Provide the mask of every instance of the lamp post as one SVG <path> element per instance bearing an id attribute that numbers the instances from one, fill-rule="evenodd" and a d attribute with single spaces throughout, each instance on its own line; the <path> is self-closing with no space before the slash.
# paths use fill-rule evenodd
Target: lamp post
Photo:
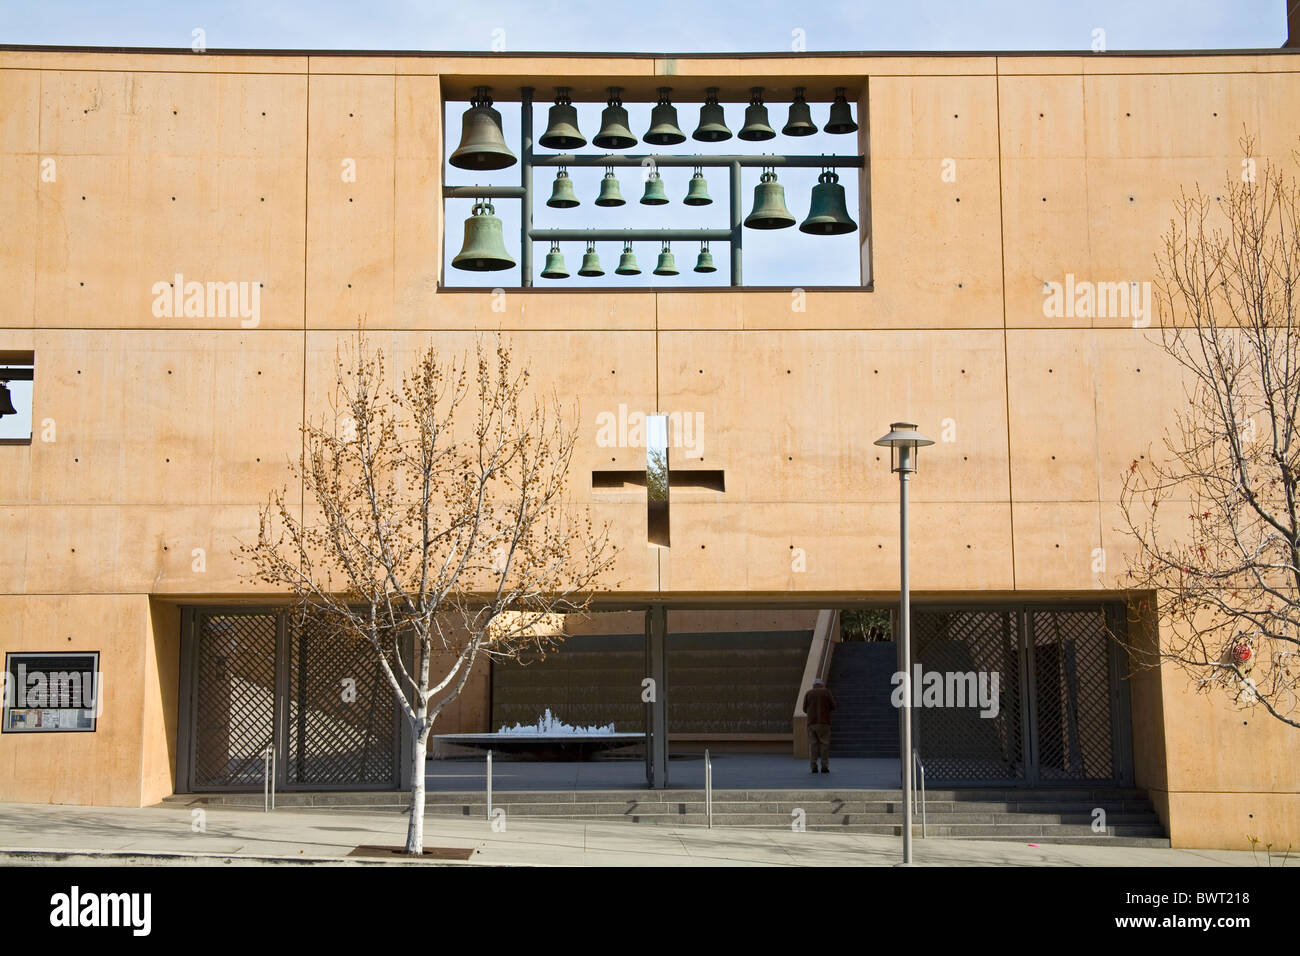
<path id="1" fill-rule="evenodd" d="M 917 431 L 914 423 L 897 422 L 891 424 L 889 433 L 876 441 L 876 445 L 891 448 L 891 471 L 899 474 L 900 490 L 900 641 L 898 651 L 898 665 L 902 676 L 903 700 L 900 718 L 900 761 L 903 792 L 903 866 L 912 866 L 912 814 L 913 768 L 911 710 L 912 699 L 910 637 L 910 605 L 908 555 L 908 481 L 917 468 L 918 449 L 935 443 Z"/>

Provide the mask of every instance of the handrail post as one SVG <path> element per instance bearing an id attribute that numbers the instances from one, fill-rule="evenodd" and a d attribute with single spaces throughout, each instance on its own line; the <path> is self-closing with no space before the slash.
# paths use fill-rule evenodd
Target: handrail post
<path id="1" fill-rule="evenodd" d="M 708 828 L 712 829 L 712 782 L 711 759 L 708 748 L 706 748 L 705 755 L 705 803 L 707 823 Z"/>
<path id="2" fill-rule="evenodd" d="M 492 819 L 493 806 L 492 781 L 492 750 L 489 748 L 487 752 L 486 763 L 486 796 L 487 818 L 490 822 Z"/>

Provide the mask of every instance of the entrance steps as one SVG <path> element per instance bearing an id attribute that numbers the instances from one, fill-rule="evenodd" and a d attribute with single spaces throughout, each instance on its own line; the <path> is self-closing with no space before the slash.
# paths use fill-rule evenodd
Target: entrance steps
<path id="1" fill-rule="evenodd" d="M 926 805 L 928 837 L 1064 844 L 1158 847 L 1170 846 L 1147 795 L 1137 790 L 928 790 Z M 902 808 L 900 790 L 739 790 L 713 792 L 713 826 L 788 829 L 800 809 L 807 829 L 901 836 Z M 619 791 L 497 792 L 492 803 L 508 814 L 535 820 L 635 823 L 680 826 L 707 826 L 703 790 L 623 790 Z M 277 808 L 340 812 L 405 812 L 410 803 L 408 793 L 378 792 L 277 793 Z M 484 792 L 427 792 L 426 817 L 488 818 Z M 164 799 L 163 807 L 203 805 L 262 810 L 263 794 L 180 794 Z M 1105 809 L 1104 832 L 1093 831 L 1093 809 Z M 914 835 L 921 836 L 920 811 L 914 815 Z"/>
<path id="2" fill-rule="evenodd" d="M 896 645 L 892 642 L 842 642 L 835 645 L 827 683 L 837 705 L 832 717 L 831 757 L 899 758 L 899 730 L 898 711 L 891 703 L 892 677 L 896 670 Z"/>

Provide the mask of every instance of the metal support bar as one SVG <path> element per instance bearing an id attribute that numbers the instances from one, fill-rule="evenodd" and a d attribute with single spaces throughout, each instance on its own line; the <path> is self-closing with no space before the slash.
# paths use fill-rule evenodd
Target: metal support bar
<path id="1" fill-rule="evenodd" d="M 492 820 L 493 802 L 492 790 L 493 780 L 492 749 L 488 749 L 486 757 L 486 800 L 487 818 L 489 822 Z"/>
<path id="2" fill-rule="evenodd" d="M 522 87 L 521 92 L 521 186 L 522 196 L 520 221 L 521 225 L 521 287 L 532 287 L 533 252 L 530 237 L 532 230 L 532 171 L 534 163 L 533 144 L 533 87 Z"/>
<path id="3" fill-rule="evenodd" d="M 659 167 L 725 167 L 737 164 L 744 167 L 809 168 L 835 167 L 840 168 L 863 168 L 866 162 L 862 156 L 835 155 L 794 155 L 790 156 L 730 154 L 697 154 L 675 155 L 646 154 L 588 155 L 564 154 L 535 154 L 528 150 L 524 164 L 540 167 L 569 166 L 576 167 L 632 167 L 652 164 Z"/>
<path id="4" fill-rule="evenodd" d="M 524 186 L 443 186 L 443 194 L 445 198 L 461 198 L 472 199 L 485 198 L 489 199 L 498 198 L 521 199 L 526 195 Z"/>
<path id="5" fill-rule="evenodd" d="M 541 241 L 733 241 L 733 231 L 725 229 L 606 229 L 561 228 L 556 229 L 532 229 L 529 234 L 531 239 Z"/>
<path id="6" fill-rule="evenodd" d="M 742 285 L 743 259 L 743 223 L 741 163 L 733 162 L 729 166 L 730 220 L 731 224 L 730 247 L 730 285 L 737 288 Z"/>
<path id="7" fill-rule="evenodd" d="M 264 755 L 264 812 L 275 809 L 275 783 L 276 763 L 274 742 L 268 743 Z"/>
<path id="8" fill-rule="evenodd" d="M 649 786 L 654 789 L 666 789 L 668 785 L 668 761 L 669 757 L 667 711 L 666 652 L 666 608 L 662 605 L 653 605 L 646 611 L 646 652 L 648 676 L 653 682 L 653 699 L 647 703 L 647 730 L 650 738 L 647 742 L 647 753 L 649 757 Z"/>

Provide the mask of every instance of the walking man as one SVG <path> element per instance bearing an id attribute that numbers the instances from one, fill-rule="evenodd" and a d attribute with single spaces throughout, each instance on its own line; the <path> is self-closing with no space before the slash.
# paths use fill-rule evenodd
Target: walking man
<path id="1" fill-rule="evenodd" d="M 818 761 L 820 756 L 820 773 L 829 773 L 829 759 L 831 724 L 832 713 L 835 708 L 834 698 L 822 679 L 817 677 L 804 697 L 803 708 L 807 717 L 807 728 L 811 773 L 818 773 Z"/>

